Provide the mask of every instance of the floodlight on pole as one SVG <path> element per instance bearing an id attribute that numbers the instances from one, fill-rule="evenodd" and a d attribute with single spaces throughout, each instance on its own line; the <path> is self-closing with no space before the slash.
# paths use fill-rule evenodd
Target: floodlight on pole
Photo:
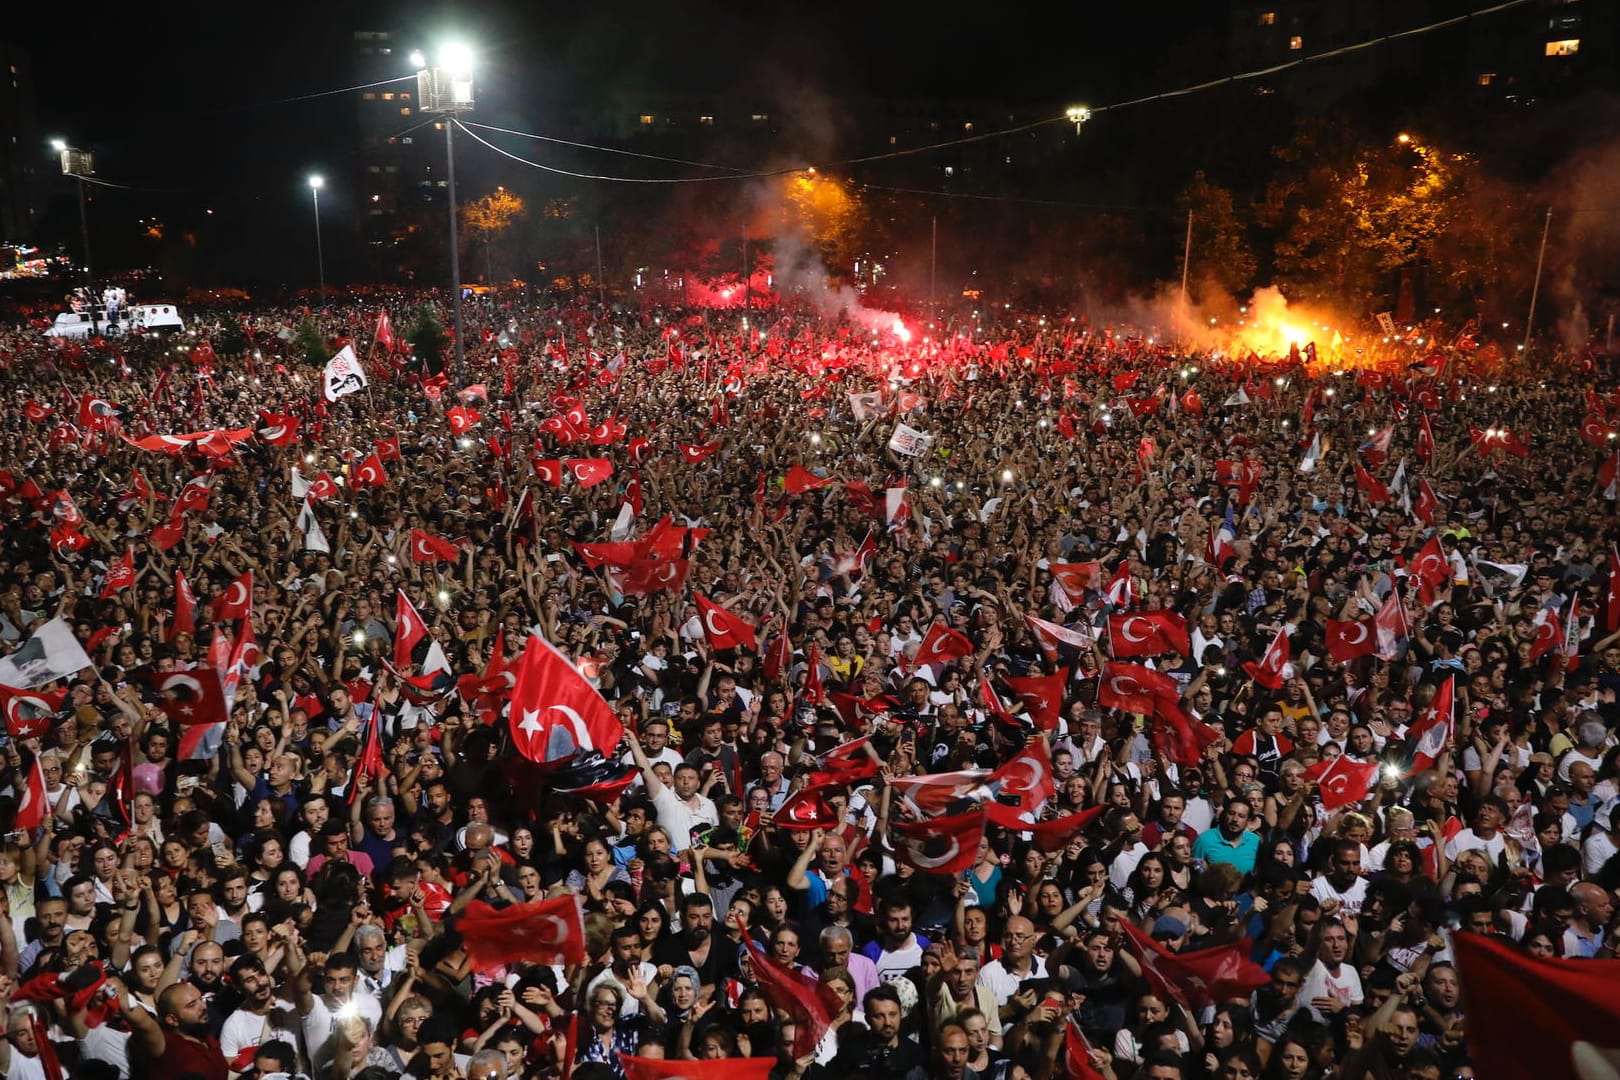
<path id="1" fill-rule="evenodd" d="M 324 261 L 319 212 L 319 192 L 324 185 L 324 177 L 319 174 L 311 174 L 307 181 L 311 192 L 312 198 L 317 254 L 319 293 L 323 307 L 326 300 L 326 291 L 324 279 Z"/>
<path id="2" fill-rule="evenodd" d="M 55 138 L 50 141 L 51 149 L 57 153 L 62 175 L 74 178 L 77 184 L 84 260 L 84 278 L 93 331 L 96 323 L 92 261 L 85 186 L 85 177 L 95 175 L 94 158 L 91 152 L 72 147 L 63 139 Z"/>
<path id="3" fill-rule="evenodd" d="M 446 137 L 447 179 L 450 238 L 450 271 L 454 329 L 453 334 L 455 375 L 460 380 L 464 375 L 464 342 L 454 158 L 453 131 L 458 114 L 472 111 L 474 106 L 473 55 L 472 50 L 462 43 L 448 43 L 440 48 L 438 67 L 423 67 L 417 73 L 418 102 L 421 112 L 441 114 Z M 413 54 L 413 60 L 425 59 L 418 52 Z"/>
<path id="4" fill-rule="evenodd" d="M 1080 134 L 1084 122 L 1091 118 L 1091 111 L 1088 107 L 1076 105 L 1069 107 L 1066 111 L 1067 118 L 1074 123 L 1076 135 Z"/>

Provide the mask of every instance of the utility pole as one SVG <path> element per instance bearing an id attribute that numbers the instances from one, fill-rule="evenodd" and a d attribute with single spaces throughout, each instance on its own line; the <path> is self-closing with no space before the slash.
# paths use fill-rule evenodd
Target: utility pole
<path id="1" fill-rule="evenodd" d="M 1543 234 L 1541 240 L 1532 293 L 1530 301 L 1524 341 L 1521 347 L 1522 359 L 1528 359 L 1528 353 L 1532 336 L 1534 320 L 1543 268 L 1546 249 L 1553 209 L 1549 206 L 1545 216 Z"/>

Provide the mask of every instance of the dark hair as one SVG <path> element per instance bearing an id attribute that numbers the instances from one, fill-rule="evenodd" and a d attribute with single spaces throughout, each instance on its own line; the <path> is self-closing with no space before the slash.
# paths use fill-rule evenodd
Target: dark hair
<path id="1" fill-rule="evenodd" d="M 273 1039 L 259 1045 L 254 1052 L 254 1059 L 268 1058 L 276 1062 L 280 1071 L 289 1073 L 295 1070 L 297 1063 L 297 1050 L 285 1040 Z"/>

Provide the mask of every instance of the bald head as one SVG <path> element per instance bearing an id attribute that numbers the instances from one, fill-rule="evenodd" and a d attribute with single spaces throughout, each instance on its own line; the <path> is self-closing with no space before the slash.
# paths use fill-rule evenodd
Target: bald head
<path id="1" fill-rule="evenodd" d="M 481 851 L 489 848 L 493 841 L 493 832 L 487 823 L 478 822 L 472 824 L 467 827 L 464 841 L 466 849 L 471 852 Z"/>

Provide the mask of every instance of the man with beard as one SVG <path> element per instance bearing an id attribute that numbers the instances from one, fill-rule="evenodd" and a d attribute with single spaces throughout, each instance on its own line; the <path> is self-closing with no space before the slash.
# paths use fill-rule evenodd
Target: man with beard
<path id="1" fill-rule="evenodd" d="M 714 912 L 712 902 L 706 894 L 698 892 L 684 895 L 680 902 L 681 928 L 680 933 L 660 939 L 655 946 L 653 960 L 661 980 L 669 978 L 667 972 L 683 966 L 690 966 L 699 972 L 703 990 L 707 991 L 718 985 L 726 974 L 720 970 L 722 956 L 727 950 L 714 947 L 712 935 Z"/>
<path id="2" fill-rule="evenodd" d="M 204 1080 L 227 1080 L 229 1070 L 218 1039 L 213 1033 L 201 991 L 189 983 L 181 982 L 167 988 L 158 995 L 158 1014 L 156 1018 L 131 995 L 125 994 L 119 1000 L 123 1017 L 133 1031 L 132 1043 L 135 1057 L 143 1063 L 143 1068 L 134 1071 L 142 1075 L 175 1077 L 194 1076 Z"/>
<path id="3" fill-rule="evenodd" d="M 899 994 L 891 985 L 884 984 L 868 992 L 863 1000 L 868 1032 L 864 1039 L 851 1039 L 846 1048 L 842 1039 L 839 1054 L 829 1068 L 830 1075 L 867 1078 L 872 1080 L 918 1080 L 926 1075 L 926 1056 L 918 1043 L 902 1033 L 903 1015 Z"/>
<path id="4" fill-rule="evenodd" d="M 202 993 L 212 1025 L 216 1027 L 230 1014 L 233 997 L 227 990 L 227 985 L 224 979 L 224 951 L 217 942 L 205 941 L 195 945 L 187 959 L 189 970 L 188 981 Z"/>
<path id="5" fill-rule="evenodd" d="M 299 1026 L 296 1022 L 294 1003 L 275 998 L 275 983 L 257 957 L 246 955 L 237 958 L 231 967 L 231 982 L 240 996 L 240 1006 L 226 1018 L 221 1029 L 219 1046 L 227 1061 L 236 1062 L 245 1054 L 273 1040 L 283 1040 L 295 1046 Z"/>

